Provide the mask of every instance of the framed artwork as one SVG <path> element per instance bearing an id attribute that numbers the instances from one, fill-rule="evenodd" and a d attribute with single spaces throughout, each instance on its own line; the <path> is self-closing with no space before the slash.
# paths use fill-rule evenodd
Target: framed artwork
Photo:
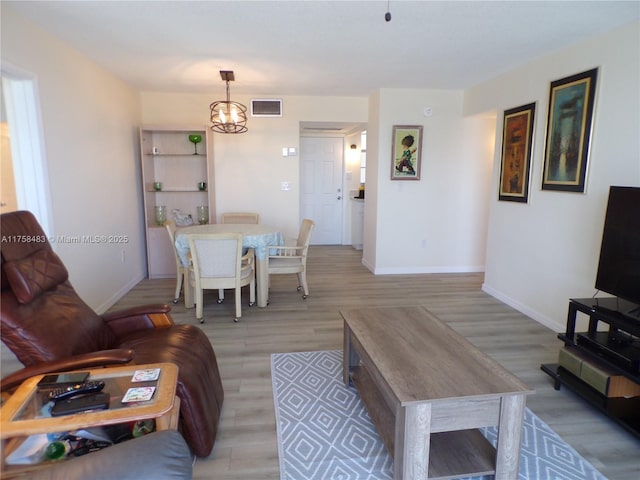
<path id="1" fill-rule="evenodd" d="M 393 126 L 393 140 L 391 166 L 391 180 L 420 180 L 423 126 Z"/>
<path id="2" fill-rule="evenodd" d="M 532 103 L 504 111 L 501 166 L 500 173 L 499 200 L 527 203 L 528 199 L 529 182 L 533 140 L 535 113 L 536 103 Z"/>
<path id="3" fill-rule="evenodd" d="M 542 181 L 542 190 L 557 190 L 577 192 L 584 192 L 592 125 L 598 68 L 555 81 L 550 84 L 549 105 L 545 146 L 544 167 Z"/>

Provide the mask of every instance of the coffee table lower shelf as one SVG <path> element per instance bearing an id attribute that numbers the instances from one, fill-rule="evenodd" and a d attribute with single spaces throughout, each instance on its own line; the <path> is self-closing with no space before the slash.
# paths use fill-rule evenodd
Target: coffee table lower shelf
<path id="1" fill-rule="evenodd" d="M 489 475 L 495 474 L 495 465 L 496 451 L 494 447 L 478 429 L 434 433 L 431 436 L 429 460 L 429 479 L 436 480 L 444 480 L 456 478 Z"/>
<path id="2" fill-rule="evenodd" d="M 445 480 L 457 478 L 495 474 L 496 449 L 478 429 L 463 430 L 431 433 L 430 440 L 428 476 L 428 480 Z M 377 428 L 389 453 L 393 457 L 395 449 L 395 415 L 383 399 L 366 368 L 360 366 L 351 369 L 350 376 L 353 383 L 356 387 L 369 414 Z"/>

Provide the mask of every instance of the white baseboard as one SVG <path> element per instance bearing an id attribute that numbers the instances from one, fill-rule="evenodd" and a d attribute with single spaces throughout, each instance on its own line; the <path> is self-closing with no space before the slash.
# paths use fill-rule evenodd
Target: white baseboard
<path id="1" fill-rule="evenodd" d="M 521 303 L 514 299 L 496 290 L 484 283 L 482 284 L 482 290 L 486 293 L 526 315 L 539 323 L 555 332 L 561 332 L 565 331 L 566 326 L 557 322 L 526 305 Z"/>
<path id="2" fill-rule="evenodd" d="M 434 267 L 397 267 L 377 268 L 373 270 L 374 274 L 379 275 L 413 274 L 424 274 L 447 273 L 473 273 L 484 272 L 484 266 L 438 266 Z"/>
<path id="3" fill-rule="evenodd" d="M 135 277 L 131 277 L 131 279 L 118 290 L 111 295 L 108 299 L 95 309 L 96 313 L 101 314 L 105 312 L 115 304 L 119 300 L 125 295 L 136 285 L 145 278 L 145 274 L 140 272 Z"/>
<path id="4" fill-rule="evenodd" d="M 375 274 L 375 268 L 364 259 L 364 255 L 361 263 L 370 271 Z"/>

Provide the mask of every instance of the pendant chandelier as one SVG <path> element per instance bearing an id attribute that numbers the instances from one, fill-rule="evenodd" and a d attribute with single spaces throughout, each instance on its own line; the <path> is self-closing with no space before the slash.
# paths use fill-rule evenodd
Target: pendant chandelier
<path id="1" fill-rule="evenodd" d="M 246 126 L 247 118 L 247 107 L 240 103 L 236 102 L 230 100 L 230 95 L 229 82 L 234 80 L 234 71 L 220 71 L 221 78 L 226 82 L 226 100 L 215 101 L 210 106 L 210 117 L 212 124 L 210 128 L 215 132 L 230 134 L 243 133 L 249 131 Z"/>

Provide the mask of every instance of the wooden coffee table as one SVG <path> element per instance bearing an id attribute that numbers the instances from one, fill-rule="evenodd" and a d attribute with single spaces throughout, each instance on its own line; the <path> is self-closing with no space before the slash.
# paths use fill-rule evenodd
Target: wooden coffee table
<path id="1" fill-rule="evenodd" d="M 130 365 L 110 368 L 86 369 L 90 374 L 88 380 L 103 380 L 106 384 L 103 391 L 110 394 L 110 409 L 93 411 L 55 417 L 45 416 L 39 412 L 46 401 L 36 385 L 44 375 L 35 376 L 26 380 L 4 404 L 0 412 L 0 437 L 3 441 L 2 458 L 4 471 L 4 460 L 27 436 L 45 433 L 71 431 L 84 428 L 123 423 L 145 419 L 156 419 L 156 430 L 177 429 L 179 414 L 180 399 L 175 395 L 179 368 L 173 363 L 158 363 L 152 364 Z M 151 400 L 137 403 L 124 403 L 120 401 L 129 387 L 154 385 L 157 387 Z M 158 381 L 135 383 L 130 382 L 134 371 L 148 368 L 161 368 Z"/>
<path id="2" fill-rule="evenodd" d="M 394 479 L 419 480 L 494 474 L 496 479 L 517 479 L 526 394 L 535 393 L 520 380 L 422 307 L 399 307 L 397 308 L 363 309 L 340 312 L 344 319 L 344 362 L 343 377 L 346 386 L 352 380 L 394 461 Z M 496 425 L 499 430 L 497 448 L 493 447 L 477 428 Z"/>

